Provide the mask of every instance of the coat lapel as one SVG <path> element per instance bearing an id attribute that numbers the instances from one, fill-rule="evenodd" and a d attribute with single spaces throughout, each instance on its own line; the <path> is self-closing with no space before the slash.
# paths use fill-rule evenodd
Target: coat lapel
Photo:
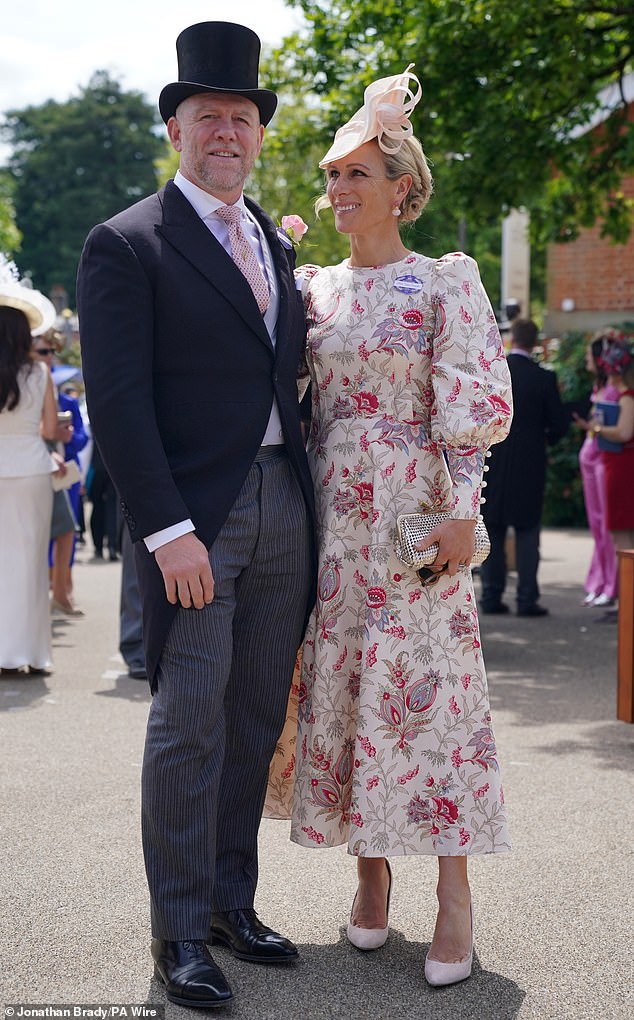
<path id="1" fill-rule="evenodd" d="M 287 326 L 290 302 L 294 295 L 295 287 L 294 276 L 285 251 L 277 235 L 277 229 L 268 215 L 252 200 L 245 198 L 245 202 L 251 213 L 255 216 L 263 231 L 270 249 L 277 277 L 279 292 L 279 307 L 277 325 L 277 346 L 285 341 L 287 334 Z"/>
<path id="2" fill-rule="evenodd" d="M 158 233 L 174 248 L 226 298 L 249 327 L 272 350 L 271 340 L 249 285 L 231 258 L 209 230 L 177 187 L 170 180 L 159 193 L 163 209 L 163 220 L 157 227 Z M 259 221 L 265 230 L 265 222 L 258 216 Z M 282 301 L 280 296 L 280 317 L 282 308 Z M 267 232 L 267 240 L 271 243 Z"/>

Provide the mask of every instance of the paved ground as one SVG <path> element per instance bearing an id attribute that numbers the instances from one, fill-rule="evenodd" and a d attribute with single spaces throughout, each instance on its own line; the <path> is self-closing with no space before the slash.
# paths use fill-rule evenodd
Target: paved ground
<path id="1" fill-rule="evenodd" d="M 553 614 L 544 620 L 483 617 L 483 640 L 515 853 L 471 862 L 476 932 L 476 960 L 471 981 L 442 991 L 426 987 L 421 966 L 433 930 L 435 862 L 428 858 L 395 860 L 390 940 L 382 951 L 364 956 L 347 944 L 343 932 L 355 885 L 353 863 L 342 850 L 303 850 L 289 843 L 287 822 L 262 823 L 259 913 L 301 945 L 301 963 L 288 970 L 236 962 L 222 949 L 216 953 L 237 994 L 233 1006 L 216 1014 L 238 1020 L 304 1020 L 413 1018 L 622 1020 L 633 1015 L 634 845 L 633 727 L 615 721 L 616 626 L 595 623 L 600 611 L 580 608 L 581 582 L 591 549 L 584 533 L 552 531 L 543 536 L 542 598 Z M 54 621 L 55 673 L 44 679 L 0 679 L 0 737 L 2 777 L 0 820 L 0 1003 L 164 1003 L 164 997 L 151 972 L 145 883 L 139 841 L 139 774 L 149 697 L 144 683 L 128 679 L 116 654 L 119 566 L 92 563 L 83 551 L 75 572 L 77 593 L 85 618 Z M 168 1020 L 194 1018 L 196 1012 L 167 1004 Z"/>

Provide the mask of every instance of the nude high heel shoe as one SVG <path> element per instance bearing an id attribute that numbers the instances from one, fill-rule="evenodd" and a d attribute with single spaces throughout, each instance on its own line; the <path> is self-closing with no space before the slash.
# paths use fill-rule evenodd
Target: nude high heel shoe
<path id="1" fill-rule="evenodd" d="M 352 924 L 352 920 L 350 920 L 347 926 L 347 937 L 351 944 L 357 948 L 365 951 L 372 950 L 382 947 L 385 943 L 388 937 L 389 931 L 389 923 L 383 928 L 372 929 L 364 928 Z M 389 876 L 389 883 L 387 896 L 386 915 L 386 920 L 389 920 L 389 909 L 392 884 L 392 873 L 388 860 L 385 861 Z M 355 892 L 351 913 L 351 918 L 353 912 L 357 894 Z"/>
<path id="2" fill-rule="evenodd" d="M 473 913 L 471 908 L 471 946 L 469 954 L 466 958 L 455 963 L 446 963 L 426 958 L 424 971 L 426 980 L 431 986 L 442 986 L 457 983 L 467 979 L 471 975 L 474 945 L 473 928 Z"/>

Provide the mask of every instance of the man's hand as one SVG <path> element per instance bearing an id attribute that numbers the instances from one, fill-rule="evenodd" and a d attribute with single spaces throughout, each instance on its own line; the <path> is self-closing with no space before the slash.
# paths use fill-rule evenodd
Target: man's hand
<path id="1" fill-rule="evenodd" d="M 180 603 L 183 608 L 192 608 L 200 609 L 214 600 L 214 582 L 206 547 L 192 532 L 179 537 L 158 548 L 154 553 L 156 561 L 163 575 L 167 600 L 172 604 Z"/>

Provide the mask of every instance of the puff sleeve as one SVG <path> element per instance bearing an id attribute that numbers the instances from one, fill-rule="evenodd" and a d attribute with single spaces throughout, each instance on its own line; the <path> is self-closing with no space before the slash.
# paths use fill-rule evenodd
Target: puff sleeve
<path id="1" fill-rule="evenodd" d="M 476 261 L 461 253 L 442 256 L 435 264 L 432 297 L 436 320 L 433 338 L 432 371 L 433 404 L 431 414 L 432 439 L 444 454 L 452 481 L 452 514 L 457 518 L 473 518 L 479 516 L 486 454 L 489 447 L 505 439 L 509 431 L 512 417 L 511 381 L 499 331 L 489 300 L 481 282 Z"/>

